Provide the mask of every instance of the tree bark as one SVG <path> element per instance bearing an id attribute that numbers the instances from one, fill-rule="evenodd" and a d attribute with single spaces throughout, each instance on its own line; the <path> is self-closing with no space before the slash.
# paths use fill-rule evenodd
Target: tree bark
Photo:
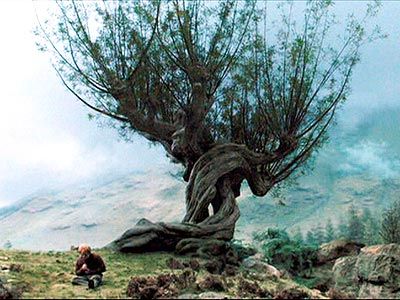
<path id="1" fill-rule="evenodd" d="M 235 198 L 239 196 L 241 182 L 246 178 L 254 194 L 260 195 L 265 194 L 269 189 L 271 185 L 258 176 L 254 169 L 259 162 L 267 159 L 260 155 L 253 153 L 243 146 L 234 144 L 217 145 L 203 155 L 195 164 L 191 172 L 186 192 L 186 214 L 181 223 L 153 223 L 143 218 L 133 228 L 128 230 L 119 238 L 108 246 L 123 252 L 168 251 L 178 250 L 184 252 L 195 244 L 199 244 L 196 240 L 200 239 L 228 241 L 233 238 L 235 226 L 240 214 Z M 209 206 L 212 206 L 213 213 L 209 215 Z"/>

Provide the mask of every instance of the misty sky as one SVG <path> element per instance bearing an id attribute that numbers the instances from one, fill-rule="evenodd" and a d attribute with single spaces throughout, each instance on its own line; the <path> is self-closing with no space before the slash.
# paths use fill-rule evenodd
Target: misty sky
<path id="1" fill-rule="evenodd" d="M 87 116 L 88 110 L 84 107 L 69 94 L 56 76 L 51 66 L 48 54 L 37 52 L 32 31 L 35 24 L 34 1 L 1 1 L 0 3 L 0 36 L 2 40 L 0 51 L 1 66 L 0 79 L 1 108 L 0 113 L 0 207 L 11 203 L 23 197 L 41 190 L 62 188 L 80 182 L 93 182 L 104 177 L 122 175 L 135 170 L 166 168 L 169 164 L 162 149 L 149 145 L 143 138 L 137 137 L 129 144 L 120 140 L 117 133 L 109 128 L 100 128 L 96 122 L 89 122 Z M 362 61 L 357 67 L 353 77 L 351 97 L 340 114 L 340 123 L 347 128 L 355 125 L 366 118 L 378 108 L 400 106 L 400 2 L 385 2 L 376 22 L 390 35 L 388 39 L 366 46 L 363 52 Z M 339 10 L 357 10 L 366 4 L 363 0 L 344 3 L 338 3 Z M 41 5 L 46 2 L 40 1 Z"/>

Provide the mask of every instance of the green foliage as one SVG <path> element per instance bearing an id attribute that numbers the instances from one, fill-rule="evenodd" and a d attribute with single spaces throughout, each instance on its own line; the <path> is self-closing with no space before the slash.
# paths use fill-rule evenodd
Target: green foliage
<path id="1" fill-rule="evenodd" d="M 384 211 L 382 221 L 380 232 L 380 235 L 385 243 L 400 243 L 400 200 L 395 200 L 388 209 Z"/>
<path id="2" fill-rule="evenodd" d="M 269 228 L 265 231 L 261 232 L 255 234 L 253 239 L 259 242 L 262 242 L 266 240 L 270 240 L 277 239 L 286 241 L 290 240 L 288 233 L 285 230 L 277 228 Z"/>
<path id="3" fill-rule="evenodd" d="M 337 239 L 346 239 L 355 241 L 363 243 L 367 245 L 372 245 L 381 243 L 380 233 L 380 228 L 378 220 L 376 216 L 372 214 L 369 208 L 365 208 L 361 211 L 353 205 L 351 205 L 348 210 L 346 219 L 340 221 L 337 227 L 336 232 L 337 233 L 335 237 Z"/>
<path id="4" fill-rule="evenodd" d="M 319 245 L 325 242 L 325 234 L 324 229 L 319 223 L 314 229 L 314 234 L 317 245 Z"/>
<path id="5" fill-rule="evenodd" d="M 250 244 L 243 242 L 242 240 L 232 239 L 230 242 L 230 246 L 234 249 L 240 259 L 244 259 L 257 253 L 257 250 Z"/>
<path id="6" fill-rule="evenodd" d="M 304 241 L 303 235 L 299 227 L 296 227 L 296 228 L 293 235 L 292 234 L 292 239 L 297 242 L 301 243 L 305 242 Z"/>
<path id="7" fill-rule="evenodd" d="M 348 211 L 348 226 L 347 239 L 352 240 L 358 242 L 362 242 L 364 238 L 365 228 L 358 211 L 356 209 L 354 205 L 351 205 Z"/>
<path id="8" fill-rule="evenodd" d="M 49 18 L 50 22 L 40 22 L 37 31 L 39 48 L 55 55 L 54 67 L 63 83 L 79 100 L 97 113 L 109 117 L 119 125 L 121 134 L 129 139 L 129 133 L 137 132 L 153 142 L 162 144 L 170 155 L 174 133 L 184 128 L 188 136 L 206 136 L 204 149 L 198 151 L 196 144 L 189 147 L 199 152 L 193 157 L 201 156 L 210 144 L 229 142 L 246 145 L 248 149 L 260 153 L 278 152 L 281 157 L 279 162 L 262 165 L 257 171 L 275 185 L 286 180 L 306 165 L 314 151 L 326 141 L 327 130 L 333 122 L 336 109 L 345 101 L 350 90 L 349 83 L 355 66 L 359 60 L 361 45 L 381 36 L 379 30 L 367 32 L 365 25 L 376 13 L 376 7 L 370 6 L 359 20 L 351 16 L 346 24 L 337 25 L 330 1 L 306 1 L 299 18 L 291 13 L 296 1 L 278 5 L 278 20 L 271 18 L 264 3 L 253 0 L 245 1 L 181 1 L 56 1 L 58 10 Z M 206 134 L 197 129 L 207 129 Z M 177 155 L 179 162 L 186 162 Z"/>
<path id="9" fill-rule="evenodd" d="M 335 232 L 331 219 L 328 219 L 328 220 L 325 226 L 325 233 L 324 242 L 326 243 L 334 240 L 335 238 Z"/>
<path id="10" fill-rule="evenodd" d="M 290 238 L 286 231 L 281 229 L 267 229 L 267 231 L 258 233 L 255 235 L 255 239 L 261 243 L 264 256 L 269 262 L 275 266 L 288 270 L 290 273 L 297 274 L 312 267 L 316 261 L 318 247 L 314 245 L 310 245 Z"/>
<path id="11" fill-rule="evenodd" d="M 309 230 L 306 235 L 306 241 L 308 244 L 315 245 L 317 244 L 316 238 L 314 232 L 311 230 Z"/>
<path id="12" fill-rule="evenodd" d="M 382 242 L 379 231 L 380 231 L 380 227 L 379 223 L 377 219 L 371 212 L 369 208 L 365 208 L 363 211 L 361 220 L 364 225 L 364 234 L 363 243 L 370 245 L 378 244 Z"/>

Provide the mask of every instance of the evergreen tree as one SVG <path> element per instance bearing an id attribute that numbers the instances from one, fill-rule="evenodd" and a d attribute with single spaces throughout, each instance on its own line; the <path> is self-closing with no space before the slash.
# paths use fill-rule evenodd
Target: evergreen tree
<path id="1" fill-rule="evenodd" d="M 375 216 L 373 216 L 369 208 L 365 208 L 363 211 L 362 220 L 363 225 L 364 223 L 364 235 L 363 242 L 367 245 L 371 245 L 378 244 L 382 241 L 381 240 L 379 232 L 379 224 Z"/>
<path id="2" fill-rule="evenodd" d="M 294 241 L 301 243 L 305 242 L 304 241 L 303 235 L 299 227 L 296 227 L 293 234 L 292 239 Z"/>
<path id="3" fill-rule="evenodd" d="M 348 233 L 347 238 L 350 240 L 357 241 L 355 242 L 360 242 L 363 240 L 364 234 L 365 229 L 357 210 L 356 209 L 354 205 L 349 206 L 348 215 Z"/>
<path id="4" fill-rule="evenodd" d="M 314 245 L 318 244 L 317 243 L 315 236 L 312 230 L 309 230 L 306 235 L 306 240 L 307 244 Z"/>
<path id="5" fill-rule="evenodd" d="M 327 242 L 333 241 L 335 238 L 335 232 L 331 219 L 329 218 L 326 224 L 325 229 L 325 237 L 324 241 Z"/>
<path id="6" fill-rule="evenodd" d="M 383 214 L 383 217 L 381 226 L 380 235 L 385 243 L 400 243 L 400 200 L 396 200 Z"/>
<path id="7" fill-rule="evenodd" d="M 314 234 L 316 242 L 319 245 L 323 243 L 324 243 L 325 239 L 325 232 L 323 228 L 319 223 L 314 229 Z"/>
<path id="8" fill-rule="evenodd" d="M 339 224 L 338 224 L 336 232 L 337 232 L 337 234 L 336 238 L 339 239 L 347 239 L 348 235 L 348 226 L 345 220 L 341 219 Z"/>

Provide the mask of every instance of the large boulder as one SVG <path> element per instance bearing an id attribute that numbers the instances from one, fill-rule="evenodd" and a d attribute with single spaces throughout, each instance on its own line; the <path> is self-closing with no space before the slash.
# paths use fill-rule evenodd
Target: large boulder
<path id="1" fill-rule="evenodd" d="M 268 276 L 269 277 L 281 278 L 283 274 L 278 269 L 271 265 L 265 262 L 260 258 L 256 255 L 254 255 L 243 260 L 242 265 L 243 268 L 262 273 Z"/>
<path id="2" fill-rule="evenodd" d="M 355 242 L 346 240 L 336 240 L 331 242 L 321 245 L 317 253 L 317 264 L 320 265 L 325 264 L 331 262 L 333 263 L 336 259 L 347 256 L 353 256 L 358 255 L 360 251 L 365 245 L 360 243 Z"/>
<path id="3" fill-rule="evenodd" d="M 337 291 L 340 291 L 350 295 L 354 298 L 357 294 L 359 289 L 359 281 L 357 275 L 356 269 L 356 265 L 358 257 L 356 256 L 349 256 L 345 257 L 342 257 L 336 260 L 332 270 L 333 272 L 334 289 Z"/>
<path id="4" fill-rule="evenodd" d="M 388 245 L 380 245 L 365 247 L 361 249 L 359 255 L 351 257 L 344 257 L 336 260 L 333 270 L 336 289 L 352 293 L 358 298 L 391 299 L 395 299 L 400 298 L 400 245 L 396 244 L 390 244 Z"/>

